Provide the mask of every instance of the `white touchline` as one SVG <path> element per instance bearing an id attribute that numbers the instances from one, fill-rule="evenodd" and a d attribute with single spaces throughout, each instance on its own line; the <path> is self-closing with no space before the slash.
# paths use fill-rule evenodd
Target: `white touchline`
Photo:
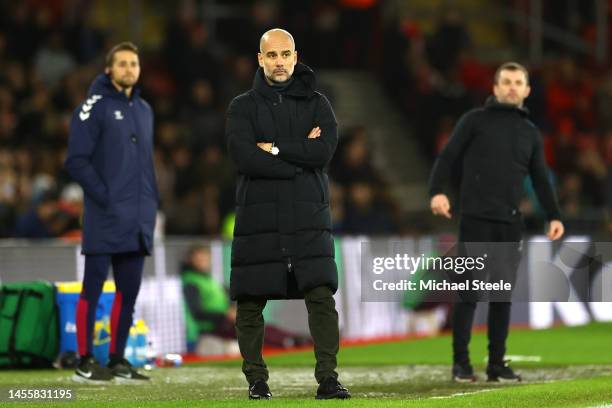
<path id="1" fill-rule="evenodd" d="M 484 390 L 479 390 L 471 392 L 469 392 L 457 393 L 444 396 L 438 396 L 430 397 L 430 399 L 448 399 L 452 398 L 465 396 L 482 393 L 494 391 L 497 389 L 482 389 Z"/>
<path id="2" fill-rule="evenodd" d="M 542 361 L 542 357 L 538 355 L 505 355 L 505 359 L 511 360 L 513 362 L 540 362 Z M 484 363 L 488 361 L 488 357 L 485 356 L 483 359 Z"/>

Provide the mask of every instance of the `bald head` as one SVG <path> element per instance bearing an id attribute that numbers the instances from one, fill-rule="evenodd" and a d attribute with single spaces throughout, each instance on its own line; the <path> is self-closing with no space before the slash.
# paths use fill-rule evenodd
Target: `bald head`
<path id="1" fill-rule="evenodd" d="M 297 60 L 297 53 L 295 50 L 295 43 L 291 34 L 283 29 L 276 28 L 270 30 L 263 34 L 260 40 L 260 51 L 258 55 L 259 66 L 263 68 L 265 77 L 268 83 L 282 83 L 290 79 L 293 73 Z"/>
<path id="2" fill-rule="evenodd" d="M 289 41 L 291 44 L 291 48 L 294 52 L 295 48 L 295 43 L 292 35 L 287 31 L 283 29 L 278 28 L 274 28 L 264 33 L 260 39 L 260 43 L 259 47 L 260 49 L 260 53 L 264 53 L 264 48 L 270 43 L 274 44 L 278 42 L 284 42 Z"/>

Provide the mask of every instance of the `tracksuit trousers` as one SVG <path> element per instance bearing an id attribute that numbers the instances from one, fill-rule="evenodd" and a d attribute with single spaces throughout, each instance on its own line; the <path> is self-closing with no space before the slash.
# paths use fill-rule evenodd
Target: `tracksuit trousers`
<path id="1" fill-rule="evenodd" d="M 84 277 L 82 289 L 77 306 L 76 317 L 78 352 L 81 357 L 91 355 L 93 350 L 93 339 L 97 305 L 111 265 L 113 269 L 113 273 L 116 286 L 116 291 L 111 313 L 111 335 L 110 352 L 111 358 L 122 358 L 123 356 L 133 317 L 134 307 L 142 279 L 144 260 L 144 255 L 140 252 L 129 253 L 94 255 L 86 255 Z"/>

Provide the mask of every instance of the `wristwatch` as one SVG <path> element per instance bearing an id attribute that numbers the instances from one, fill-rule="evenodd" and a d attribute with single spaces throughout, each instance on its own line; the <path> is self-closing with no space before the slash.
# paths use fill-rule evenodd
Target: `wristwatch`
<path id="1" fill-rule="evenodd" d="M 278 147 L 273 143 L 272 144 L 270 151 L 271 154 L 276 156 L 277 155 L 278 155 L 280 151 Z"/>

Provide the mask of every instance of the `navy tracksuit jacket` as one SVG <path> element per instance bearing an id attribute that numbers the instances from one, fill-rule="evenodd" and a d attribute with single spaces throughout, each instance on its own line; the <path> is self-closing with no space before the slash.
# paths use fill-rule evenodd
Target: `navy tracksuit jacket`
<path id="1" fill-rule="evenodd" d="M 103 74 L 95 79 L 88 93 L 88 99 L 74 112 L 70 126 L 70 136 L 65 167 L 71 177 L 79 183 L 84 191 L 83 254 L 110 254 L 145 250 L 151 252 L 156 215 L 159 199 L 153 162 L 153 113 L 151 108 L 139 95 L 139 91 L 135 88 L 130 99 L 123 93 L 116 90 L 108 76 Z"/>

